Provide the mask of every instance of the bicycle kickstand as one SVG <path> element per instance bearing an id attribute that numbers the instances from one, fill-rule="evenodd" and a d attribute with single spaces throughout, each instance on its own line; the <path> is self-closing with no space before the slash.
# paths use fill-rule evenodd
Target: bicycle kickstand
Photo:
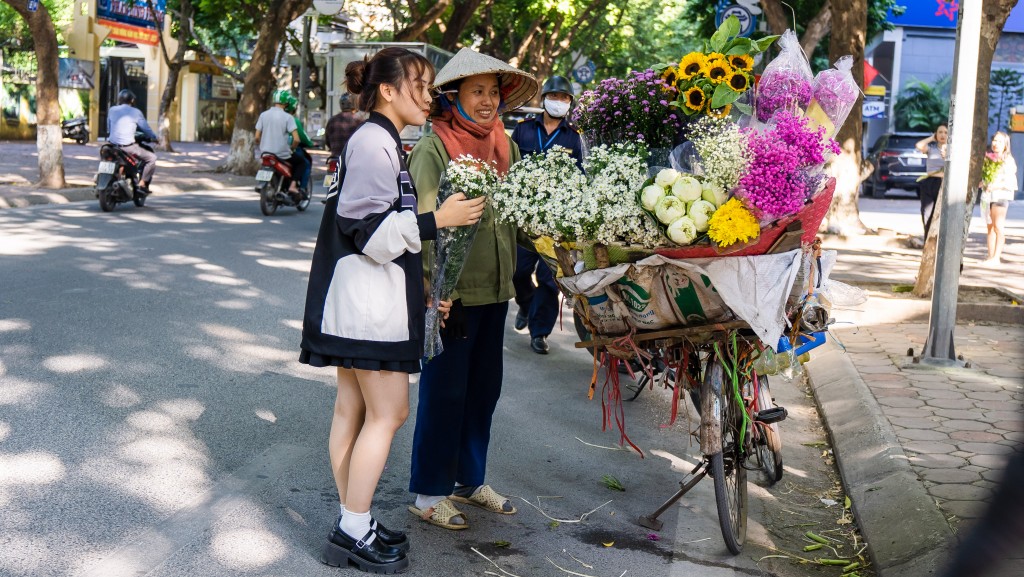
<path id="1" fill-rule="evenodd" d="M 674 494 L 653 513 L 649 515 L 639 517 L 638 524 L 642 526 L 659 532 L 663 526 L 663 522 L 657 518 L 681 498 L 699 482 L 708 472 L 707 468 L 708 462 L 705 460 L 700 463 L 686 476 L 680 482 L 680 489 Z M 692 476 L 689 480 L 686 479 Z"/>

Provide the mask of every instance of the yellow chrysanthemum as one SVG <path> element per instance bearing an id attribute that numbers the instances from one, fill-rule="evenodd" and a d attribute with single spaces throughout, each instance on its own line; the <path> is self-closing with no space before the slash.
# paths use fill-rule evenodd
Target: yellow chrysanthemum
<path id="1" fill-rule="evenodd" d="M 734 198 L 729 200 L 715 211 L 709 220 L 708 237 L 722 248 L 727 247 L 738 242 L 746 242 L 759 236 L 760 228 L 757 220 L 751 212 L 744 206 L 740 200 Z"/>
<path id="2" fill-rule="evenodd" d="M 753 59 L 750 55 L 744 54 L 739 55 L 733 55 L 728 57 L 728 62 L 734 69 L 745 71 L 751 71 L 753 67 Z"/>
<path id="3" fill-rule="evenodd" d="M 728 116 L 731 111 L 732 104 L 728 104 L 724 106 L 716 109 L 709 108 L 706 113 L 711 117 L 720 119 Z"/>
<path id="4" fill-rule="evenodd" d="M 733 72 L 733 71 L 726 61 L 719 59 L 712 60 L 708 60 L 703 69 L 703 74 L 713 83 L 718 84 L 725 80 L 727 76 Z"/>
<path id="5" fill-rule="evenodd" d="M 678 71 L 678 77 L 685 80 L 689 80 L 702 71 L 706 63 L 704 54 L 697 52 L 691 52 L 682 58 L 679 64 Z"/>
<path id="6" fill-rule="evenodd" d="M 684 105 L 688 108 L 695 111 L 699 111 L 704 108 L 707 98 L 704 92 L 699 87 L 695 86 L 687 90 L 684 95 Z"/>
<path id="7" fill-rule="evenodd" d="M 674 88 L 678 75 L 678 68 L 670 66 L 662 72 L 661 77 L 667 87 Z"/>
<path id="8" fill-rule="evenodd" d="M 749 88 L 750 84 L 749 77 L 744 73 L 740 71 L 734 71 L 725 78 L 725 80 L 730 89 L 736 92 L 744 92 Z"/>

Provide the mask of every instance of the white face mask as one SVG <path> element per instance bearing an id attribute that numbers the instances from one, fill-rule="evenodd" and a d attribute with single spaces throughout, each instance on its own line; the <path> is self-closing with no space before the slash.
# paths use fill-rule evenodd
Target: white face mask
<path id="1" fill-rule="evenodd" d="M 554 118 L 562 118 L 568 113 L 571 103 L 567 102 L 557 101 L 546 97 L 543 102 L 544 108 L 548 115 Z"/>

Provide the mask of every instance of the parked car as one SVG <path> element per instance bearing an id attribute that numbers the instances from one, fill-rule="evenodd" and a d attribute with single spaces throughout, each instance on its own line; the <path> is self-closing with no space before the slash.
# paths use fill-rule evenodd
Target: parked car
<path id="1" fill-rule="evenodd" d="M 502 115 L 502 121 L 507 133 L 511 134 L 519 122 L 534 115 L 539 115 L 543 113 L 543 108 L 524 106 L 512 111 L 506 112 Z"/>
<path id="2" fill-rule="evenodd" d="M 890 189 L 899 188 L 917 193 L 919 185 L 918 179 L 925 175 L 926 155 L 916 150 L 915 145 L 918 141 L 928 136 L 930 133 L 905 132 L 882 134 L 868 152 L 867 160 L 873 167 L 872 173 L 863 185 L 863 194 L 882 199 Z"/>

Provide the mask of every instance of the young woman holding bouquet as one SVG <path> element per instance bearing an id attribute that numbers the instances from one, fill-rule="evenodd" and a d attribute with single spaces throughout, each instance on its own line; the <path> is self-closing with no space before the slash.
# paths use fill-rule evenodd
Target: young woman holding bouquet
<path id="1" fill-rule="evenodd" d="M 410 491 L 418 496 L 410 511 L 427 522 L 450 529 L 467 529 L 467 518 L 453 503 L 472 504 L 496 513 L 509 514 L 517 512 L 510 502 L 484 483 L 492 417 L 500 395 L 503 375 L 503 336 L 509 301 L 514 295 L 512 277 L 516 261 L 516 231 L 513 225 L 497 222 L 492 207 L 486 207 L 452 298 L 454 303 L 442 334 L 443 352 L 425 364 L 419 383 L 419 400 L 413 444 Z M 464 47 L 437 75 L 435 88 L 440 94 L 432 111 L 433 134 L 421 140 L 410 154 L 410 171 L 418 187 L 420 211 L 433 210 L 441 177 L 451 159 L 466 155 L 485 162 L 494 162 L 500 176 L 520 157 L 518 148 L 505 134 L 500 112 L 521 106 L 538 92 L 537 81 L 531 76 L 503 62 Z"/>
<path id="2" fill-rule="evenodd" d="M 439 227 L 473 224 L 482 216 L 484 199 L 468 200 L 461 194 L 454 195 L 439 208 L 417 215 L 416 192 L 408 173 L 399 135 L 404 126 L 425 124 L 430 107 L 433 67 L 427 59 L 406 49 L 390 48 L 378 52 L 371 60 L 353 62 L 345 69 L 348 90 L 359 97 L 359 108 L 370 113 L 369 119 L 352 135 L 344 155 L 344 167 L 359 167 L 350 171 L 342 169 L 339 187 L 329 196 L 312 261 L 304 316 L 300 362 L 319 367 L 337 366 L 337 393 L 329 441 L 331 464 L 339 494 L 341 512 L 329 535 L 320 561 L 333 566 L 354 564 L 363 571 L 392 574 L 408 566 L 406 534 L 389 530 L 371 517 L 370 504 L 395 435 L 409 413 L 409 374 L 419 372 L 424 343 L 424 289 L 422 281 L 421 241 L 434 238 Z"/>
<path id="3" fill-rule="evenodd" d="M 1005 242 L 1004 232 L 1005 222 L 1009 204 L 1013 199 L 1018 188 L 1016 163 L 1012 155 L 1009 137 L 1005 132 L 1000 131 L 995 133 L 991 142 L 991 151 L 986 157 L 986 162 L 993 165 L 992 175 L 983 184 L 981 199 L 981 211 L 987 226 L 987 259 L 981 263 L 985 266 L 999 266 L 1002 249 Z"/>

